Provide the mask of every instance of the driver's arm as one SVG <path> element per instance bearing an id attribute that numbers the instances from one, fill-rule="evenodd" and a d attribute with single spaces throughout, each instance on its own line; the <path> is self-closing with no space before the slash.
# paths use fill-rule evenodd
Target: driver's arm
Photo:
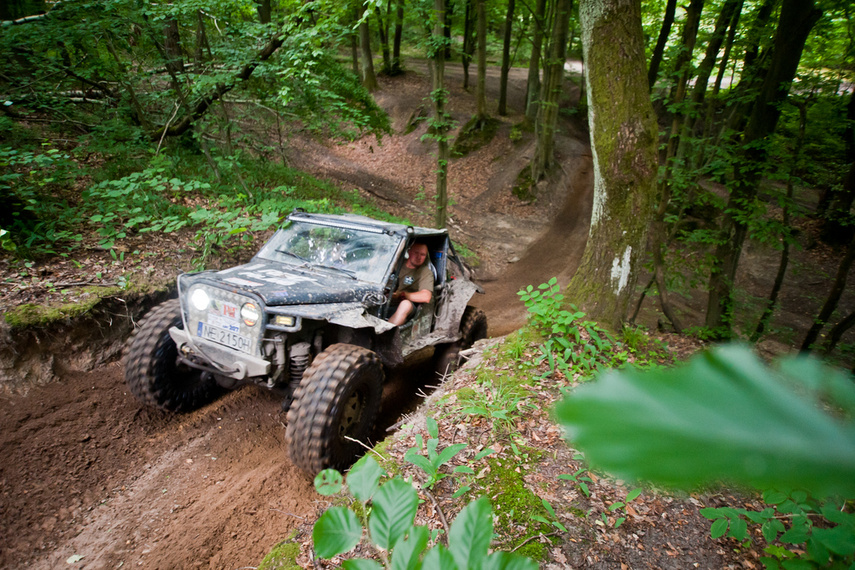
<path id="1" fill-rule="evenodd" d="M 425 289 L 415 292 L 403 292 L 402 297 L 414 303 L 429 303 L 432 298 L 432 291 Z"/>

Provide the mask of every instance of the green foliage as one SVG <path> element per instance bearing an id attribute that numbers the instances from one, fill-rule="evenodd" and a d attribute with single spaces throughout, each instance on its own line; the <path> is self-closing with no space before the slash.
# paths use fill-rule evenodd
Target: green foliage
<path id="1" fill-rule="evenodd" d="M 710 532 L 712 538 L 728 537 L 742 543 L 748 542 L 758 528 L 768 546 L 763 550 L 770 556 L 760 557 L 766 568 L 776 570 L 780 569 L 803 568 L 807 569 L 849 567 L 855 562 L 855 516 L 843 501 L 835 498 L 815 499 L 807 491 L 799 490 L 787 493 L 778 491 L 767 491 L 763 493 L 763 500 L 768 506 L 761 511 L 729 507 L 700 509 L 701 514 L 712 521 Z"/>
<path id="2" fill-rule="evenodd" d="M 490 504 L 486 498 L 477 499 L 463 508 L 451 525 L 448 538 L 448 548 L 431 540 L 429 528 L 414 525 L 418 504 L 418 494 L 413 486 L 397 477 L 380 483 L 381 468 L 371 456 L 365 456 L 353 466 L 347 477 L 347 486 L 356 499 L 355 487 L 362 498 L 362 519 L 349 507 L 330 507 L 317 521 L 313 530 L 314 549 L 319 557 L 330 558 L 350 551 L 362 540 L 364 527 L 369 529 L 368 539 L 383 563 L 368 559 L 351 559 L 344 562 L 344 568 L 362 569 L 367 568 L 434 568 L 438 570 L 497 568 L 532 570 L 538 566 L 531 560 L 503 552 L 489 552 L 493 531 L 493 522 Z M 321 487 L 325 492 L 329 492 L 328 481 L 335 481 L 334 477 L 323 475 Z"/>
<path id="3" fill-rule="evenodd" d="M 591 462 L 621 477 L 646 479 L 672 485 L 689 486 L 723 480 L 746 481 L 759 486 L 780 485 L 809 488 L 821 493 L 855 493 L 855 430 L 850 417 L 855 410 L 855 389 L 846 374 L 825 368 L 812 360 L 797 358 L 780 361 L 778 370 L 767 369 L 746 347 L 728 346 L 709 351 L 674 369 L 644 372 L 633 369 L 606 372 L 595 384 L 572 392 L 557 408 L 557 414 L 572 440 L 583 449 Z M 847 417 L 846 422 L 817 407 L 817 402 L 831 397 Z M 807 401 L 796 389 L 813 398 Z"/>
<path id="4" fill-rule="evenodd" d="M 424 486 L 429 488 L 448 475 L 440 472 L 440 468 L 446 464 L 465 448 L 466 444 L 455 444 L 445 447 L 438 453 L 437 449 L 439 442 L 438 426 L 435 420 L 429 417 L 426 421 L 430 437 L 425 445 L 420 434 L 416 435 L 416 447 L 408 449 L 405 454 L 404 459 L 422 470 L 427 476 Z M 471 468 L 459 466 L 454 471 L 455 473 L 468 470 L 471 474 Z M 417 452 L 424 449 L 427 455 L 422 455 Z"/>
<path id="5" fill-rule="evenodd" d="M 750 525 L 757 525 L 768 544 L 763 562 L 769 568 L 795 568 L 850 567 L 855 561 L 855 520 L 850 501 L 840 498 L 855 496 L 855 388 L 851 377 L 809 358 L 793 357 L 780 360 L 775 368 L 766 367 L 746 347 L 726 345 L 694 358 L 686 365 L 669 370 L 639 371 L 630 369 L 603 374 L 596 384 L 580 388 L 558 405 L 556 414 L 569 436 L 593 463 L 623 478 L 648 480 L 668 485 L 687 487 L 724 481 L 747 483 L 768 489 L 785 488 L 797 490 L 784 493 L 768 490 L 763 495 L 768 507 L 759 512 L 731 507 L 703 509 L 702 514 L 713 521 L 710 535 L 744 541 L 751 539 Z"/>
<path id="6" fill-rule="evenodd" d="M 530 322 L 547 338 L 539 348 L 541 354 L 536 359 L 536 363 L 547 362 L 549 369 L 543 376 L 554 374 L 557 370 L 568 377 L 578 374 L 586 376 L 604 366 L 619 366 L 629 362 L 631 354 L 641 358 L 634 363 L 639 366 L 655 366 L 657 361 L 649 358 L 659 359 L 667 357 L 663 352 L 652 351 L 647 355 L 634 349 L 628 350 L 625 344 L 617 342 L 610 333 L 593 321 L 583 320 L 585 314 L 570 304 L 569 310 L 564 308 L 564 297 L 555 277 L 535 288 L 530 285 L 517 293 L 528 309 Z"/>

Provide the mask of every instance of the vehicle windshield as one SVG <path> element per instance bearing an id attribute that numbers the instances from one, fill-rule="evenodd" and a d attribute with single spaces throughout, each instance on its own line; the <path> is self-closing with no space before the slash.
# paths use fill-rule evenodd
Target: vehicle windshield
<path id="1" fill-rule="evenodd" d="M 403 238 L 385 233 L 368 231 L 354 227 L 340 227 L 332 225 L 323 225 L 300 220 L 289 222 L 273 236 L 269 242 L 263 246 L 257 257 L 305 268 L 328 268 L 363 281 L 381 282 L 394 259 L 397 248 Z"/>

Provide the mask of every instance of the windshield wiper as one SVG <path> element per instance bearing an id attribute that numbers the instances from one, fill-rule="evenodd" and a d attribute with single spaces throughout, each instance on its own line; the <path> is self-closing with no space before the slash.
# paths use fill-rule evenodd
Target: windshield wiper
<path id="1" fill-rule="evenodd" d="M 326 265 L 318 264 L 313 264 L 312 267 L 315 268 L 319 268 L 332 270 L 336 272 L 342 273 L 355 280 L 358 280 L 356 273 L 350 270 L 338 267 Z"/>
<path id="2" fill-rule="evenodd" d="M 309 260 L 303 257 L 288 250 L 281 248 L 274 249 L 277 253 L 281 253 L 290 256 L 299 260 L 303 262 L 307 265 L 311 263 Z"/>

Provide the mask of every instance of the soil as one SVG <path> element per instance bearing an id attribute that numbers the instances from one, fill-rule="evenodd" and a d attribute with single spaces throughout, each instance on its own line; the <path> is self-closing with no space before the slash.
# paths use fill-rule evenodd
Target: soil
<path id="1" fill-rule="evenodd" d="M 0 398 L 0 568 L 243 568 L 254 567 L 271 548 L 291 534 L 306 542 L 311 523 L 326 505 L 307 479 L 286 460 L 281 402 L 259 389 L 243 388 L 198 411 L 177 417 L 144 410 L 125 388 L 121 362 L 115 361 L 87 372 L 65 367 L 58 381 Z M 522 201 L 509 193 L 517 172 L 532 155 L 531 133 L 512 143 L 510 132 L 520 121 L 526 72 L 516 69 L 511 72 L 510 115 L 501 119 L 497 136 L 483 148 L 450 163 L 449 187 L 452 200 L 450 228 L 455 241 L 464 243 L 481 259 L 474 271 L 488 293 L 476 301 L 488 314 L 491 337 L 507 333 L 524 323 L 525 313 L 515 293 L 525 285 L 542 283 L 554 276 L 566 284 L 578 264 L 586 242 L 593 192 L 591 156 L 583 126 L 572 116 L 564 115 L 555 150 L 561 168 L 536 189 L 533 200 Z M 300 138 L 292 141 L 288 158 L 293 164 L 357 190 L 381 206 L 420 225 L 430 225 L 435 163 L 430 143 L 421 141 L 423 123 L 411 134 L 401 134 L 430 88 L 426 70 L 415 63 L 404 77 L 382 79 L 377 101 L 391 114 L 396 135 L 341 145 Z M 599 529 L 593 520 L 581 522 L 551 551 L 549 567 L 638 568 L 699 568 L 756 567 L 756 558 L 734 553 L 733 544 L 708 539 L 708 522 L 698 514 L 698 498 L 673 498 L 651 494 L 621 529 Z M 425 377 L 413 381 L 417 364 L 392 380 L 384 394 L 384 415 L 377 437 L 419 402 L 415 394 L 432 382 Z M 534 415 L 521 430 L 556 456 L 532 477 L 555 482 L 555 474 L 573 462 L 546 414 Z M 188 257 L 179 236 L 140 266 L 145 274 L 183 269 Z M 474 112 L 472 95 L 462 90 L 461 68 L 449 65 L 450 114 L 462 126 Z M 53 292 L 33 286 L 2 291 L 4 305 L 38 302 Z M 88 272 L 116 267 L 95 253 L 91 259 L 78 260 Z M 497 98 L 498 72 L 488 75 L 488 97 Z M 566 487 L 549 489 L 558 504 L 570 498 Z M 564 107 L 571 108 L 579 91 L 569 82 Z M 58 263 L 52 268 L 31 268 L 35 278 L 43 271 L 66 274 Z M 55 353 L 57 361 L 71 357 Z"/>

